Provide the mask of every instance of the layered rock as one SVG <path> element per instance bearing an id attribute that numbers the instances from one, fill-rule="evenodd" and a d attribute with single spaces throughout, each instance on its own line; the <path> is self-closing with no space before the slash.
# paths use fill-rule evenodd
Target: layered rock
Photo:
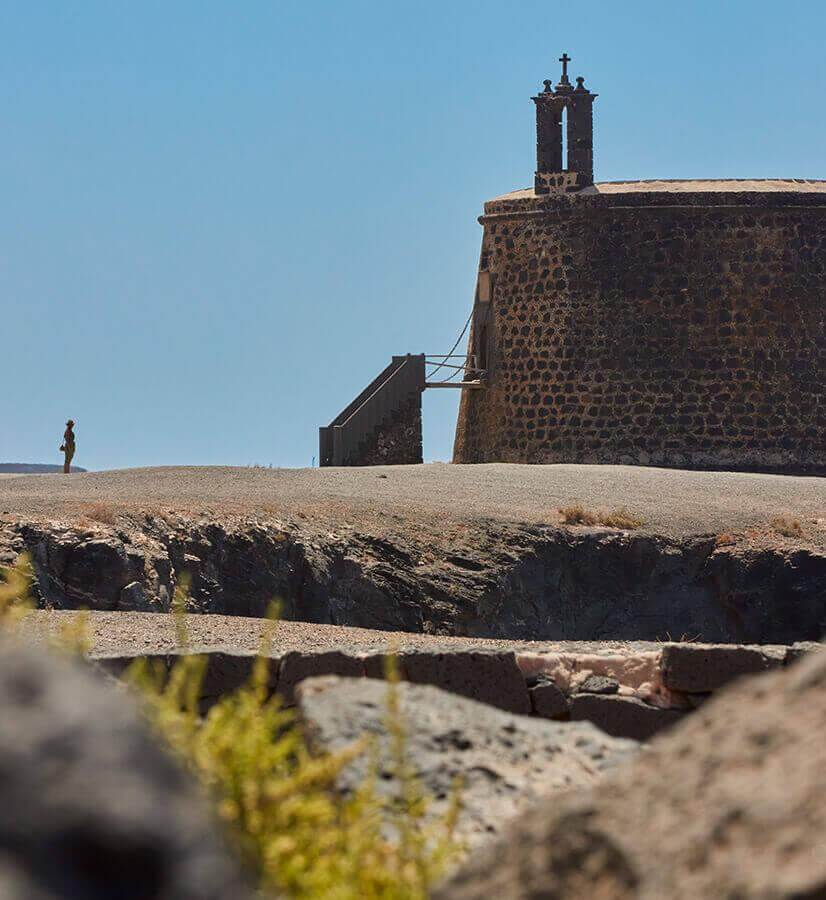
<path id="1" fill-rule="evenodd" d="M 404 529 L 374 533 L 348 528 L 325 530 L 307 523 L 264 521 L 254 517 L 225 517 L 211 521 L 155 515 L 125 519 L 116 527 L 100 523 L 20 522 L 0 526 L 0 564 L 11 562 L 25 549 L 33 556 L 39 603 L 46 608 L 166 611 L 176 586 L 185 578 L 190 586 L 192 612 L 262 616 L 273 599 L 279 598 L 287 619 L 436 634 L 544 640 L 663 639 L 670 636 L 709 641 L 779 643 L 820 639 L 826 629 L 826 556 L 814 546 L 718 545 L 712 537 L 678 539 L 593 528 L 574 531 L 550 527 L 476 521 L 460 538 Z"/>

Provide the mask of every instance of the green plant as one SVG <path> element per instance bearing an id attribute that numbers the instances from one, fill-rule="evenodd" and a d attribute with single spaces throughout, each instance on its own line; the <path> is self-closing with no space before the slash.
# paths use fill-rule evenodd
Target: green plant
<path id="1" fill-rule="evenodd" d="M 32 596 L 33 570 L 30 556 L 26 553 L 22 553 L 13 567 L 0 567 L 0 625 L 14 625 L 35 605 Z"/>
<path id="2" fill-rule="evenodd" d="M 12 567 L 0 567 L 0 629 L 13 630 L 25 615 L 36 606 L 33 595 L 34 571 L 29 554 L 24 552 Z M 55 648 L 76 655 L 87 655 L 92 645 L 89 626 L 89 615 L 87 610 L 80 610 L 67 621 L 61 623 L 56 632 L 49 637 L 49 645 Z"/>
<path id="3" fill-rule="evenodd" d="M 197 706 L 207 660 L 198 656 L 182 656 L 169 670 L 140 659 L 127 677 L 141 692 L 153 725 L 214 797 L 219 815 L 246 864 L 258 875 L 262 889 L 298 898 L 332 898 L 336 900 L 418 900 L 426 897 L 431 884 L 444 872 L 459 850 L 453 834 L 458 808 L 458 794 L 446 817 L 434 824 L 426 822 L 427 799 L 406 759 L 404 730 L 395 679 L 388 680 L 387 723 L 391 749 L 389 767 L 401 788 L 396 796 L 386 798 L 375 791 L 378 747 L 364 739 L 341 753 L 312 755 L 291 712 L 282 708 L 278 697 L 267 697 L 267 656 L 259 655 L 250 682 L 235 693 L 222 698 L 202 717 Z M 345 795 L 336 789 L 336 777 L 360 753 L 370 753 L 374 762 L 367 777 L 355 792 Z"/>
<path id="4" fill-rule="evenodd" d="M 222 698 L 201 716 L 199 705 L 207 658 L 184 652 L 169 669 L 158 660 L 138 659 L 125 677 L 137 691 L 154 729 L 209 792 L 232 842 L 249 868 L 256 874 L 263 892 L 296 898 L 344 900 L 425 900 L 430 887 L 462 852 L 454 833 L 460 806 L 457 788 L 446 815 L 434 822 L 427 817 L 428 799 L 407 758 L 405 728 L 399 700 L 398 675 L 395 665 L 389 664 L 385 724 L 389 740 L 389 759 L 382 765 L 378 743 L 364 739 L 336 754 L 311 754 L 291 711 L 283 709 L 279 697 L 268 695 L 268 635 L 247 685 Z M 33 575 L 29 558 L 22 555 L 15 567 L 0 569 L 0 627 L 14 624 L 32 608 L 31 586 Z M 59 630 L 51 645 L 63 651 L 84 655 L 90 648 L 88 613 L 81 611 Z M 368 754 L 371 762 L 366 779 L 349 795 L 337 790 L 337 775 L 360 754 Z M 182 579 L 173 601 L 178 647 L 185 652 L 188 646 L 186 614 L 188 580 Z M 395 794 L 378 793 L 376 786 L 379 770 L 399 786 Z"/>

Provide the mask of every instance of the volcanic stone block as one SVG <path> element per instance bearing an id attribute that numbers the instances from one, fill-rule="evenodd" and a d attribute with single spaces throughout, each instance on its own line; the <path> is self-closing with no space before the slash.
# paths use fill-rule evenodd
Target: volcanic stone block
<path id="1" fill-rule="evenodd" d="M 405 734 L 405 754 L 407 763 L 431 798 L 425 814 L 432 823 L 440 820 L 451 806 L 458 779 L 461 784 L 457 836 L 471 846 L 485 842 L 498 833 L 507 833 L 515 819 L 532 807 L 538 794 L 556 790 L 585 790 L 599 780 L 603 772 L 631 758 L 638 751 L 637 743 L 609 737 L 587 723 L 559 723 L 515 715 L 431 687 L 402 682 L 397 687 L 398 708 Z M 376 739 L 376 758 L 367 753 L 358 755 L 337 777 L 338 788 L 347 792 L 357 789 L 377 761 L 379 770 L 374 789 L 385 798 L 400 795 L 399 771 L 393 763 L 392 738 L 387 729 L 387 686 L 372 679 L 321 678 L 304 681 L 296 691 L 301 720 L 313 748 L 335 752 L 344 749 L 367 733 Z"/>
<path id="2" fill-rule="evenodd" d="M 529 687 L 528 692 L 533 714 L 540 717 L 557 720 L 568 719 L 570 710 L 567 697 L 549 677 L 540 676 Z"/>
<path id="3" fill-rule="evenodd" d="M 614 679 L 606 676 L 598 675 L 590 675 L 578 688 L 578 693 L 605 694 L 616 694 L 619 690 L 619 683 Z"/>
<path id="4" fill-rule="evenodd" d="M 515 713 L 530 714 L 531 707 L 526 684 L 513 652 L 479 651 L 457 651 L 447 650 L 443 652 L 404 650 L 398 655 L 400 675 L 404 680 L 418 684 L 426 684 Z M 368 677 L 384 677 L 384 656 L 377 655 L 368 659 L 365 670 Z"/>
<path id="5" fill-rule="evenodd" d="M 683 713 L 678 710 L 655 707 L 636 698 L 620 695 L 577 694 L 571 699 L 570 710 L 571 721 L 589 721 L 611 736 L 631 738 L 640 741 L 646 741 L 661 730 L 674 724 L 682 718 Z"/>
<path id="6" fill-rule="evenodd" d="M 136 654 L 132 655 L 119 654 L 108 656 L 97 656 L 92 660 L 93 665 L 107 674 L 116 678 L 122 677 L 128 668 L 139 659 L 145 659 L 153 667 L 161 666 L 168 670 L 176 654 Z"/>
<path id="7" fill-rule="evenodd" d="M 307 677 L 327 675 L 336 675 L 348 677 L 362 677 L 365 673 L 364 661 L 360 658 L 338 651 L 330 651 L 317 653 L 298 651 L 286 653 L 282 658 L 278 678 L 278 691 L 287 705 L 292 705 L 295 701 L 294 691 L 297 684 Z"/>
<path id="8" fill-rule="evenodd" d="M 122 677 L 130 666 L 143 657 L 151 667 L 161 666 L 168 671 L 183 657 L 197 655 L 206 657 L 206 666 L 200 692 L 200 699 L 216 699 L 234 691 L 249 681 L 257 654 L 252 652 L 238 651 L 228 647 L 209 646 L 204 648 L 194 647 L 180 648 L 168 654 L 134 655 L 123 655 L 96 657 L 93 661 L 96 666 L 108 674 L 118 678 Z M 275 691 L 277 683 L 279 659 L 269 660 L 269 673 L 267 685 L 270 691 Z"/>
<path id="9" fill-rule="evenodd" d="M 252 675 L 256 654 L 251 652 L 235 651 L 227 647 L 217 649 L 213 647 L 203 651 L 208 659 L 200 696 L 207 698 L 216 698 L 231 693 L 249 682 Z M 268 680 L 267 685 L 270 691 L 275 691 L 278 678 L 278 660 L 268 660 Z M 192 653 L 199 653 L 198 648 L 193 648 Z"/>
<path id="10" fill-rule="evenodd" d="M 782 666 L 786 650 L 778 648 L 737 646 L 729 645 L 707 645 L 683 643 L 668 645 L 663 649 L 662 662 L 663 683 L 670 689 L 691 693 L 704 693 L 714 691 L 740 676 L 760 673 Z"/>

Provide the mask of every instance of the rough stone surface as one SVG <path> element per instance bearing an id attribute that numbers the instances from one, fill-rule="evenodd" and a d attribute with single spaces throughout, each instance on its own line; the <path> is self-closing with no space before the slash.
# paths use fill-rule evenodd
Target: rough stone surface
<path id="1" fill-rule="evenodd" d="M 691 643 L 669 644 L 664 647 L 662 659 L 663 683 L 670 689 L 694 693 L 710 692 L 719 689 L 735 678 L 745 675 L 756 674 L 784 665 L 786 648 L 775 648 L 710 646 Z"/>
<path id="2" fill-rule="evenodd" d="M 821 307 L 826 290 L 826 192 L 807 191 L 790 182 L 785 192 L 763 190 L 758 183 L 738 192 L 672 191 L 554 193 L 542 197 L 526 191 L 485 204 L 480 272 L 493 283 L 491 302 L 477 304 L 468 350 L 485 360 L 486 389 L 463 392 L 454 449 L 455 462 L 612 463 L 823 474 L 826 470 L 826 417 L 822 374 L 826 366 L 826 330 Z"/>
<path id="3" fill-rule="evenodd" d="M 405 650 L 397 655 L 400 677 L 407 681 L 418 684 L 427 684 L 515 713 L 526 714 L 531 712 L 525 682 L 513 652 L 480 651 L 442 652 Z M 383 657 L 372 657 L 367 660 L 367 674 L 373 677 L 384 677 Z"/>
<path id="4" fill-rule="evenodd" d="M 544 676 L 540 676 L 529 685 L 528 694 L 533 714 L 540 717 L 557 720 L 568 720 L 570 711 L 568 699 L 552 680 Z"/>
<path id="5" fill-rule="evenodd" d="M 608 734 L 644 741 L 648 740 L 660 731 L 675 724 L 683 717 L 681 710 L 661 708 L 630 696 L 579 693 L 570 698 L 570 717 L 572 721 L 589 721 Z"/>
<path id="6" fill-rule="evenodd" d="M 11 562 L 23 549 L 32 553 L 39 605 L 49 608 L 134 609 L 138 595 L 144 609 L 165 611 L 183 574 L 190 576 L 191 611 L 264 617 L 274 597 L 281 598 L 284 618 L 398 631 L 522 639 L 661 639 L 668 634 L 687 634 L 705 641 L 790 644 L 796 641 L 819 640 L 826 630 L 826 552 L 814 546 L 718 545 L 712 536 L 678 540 L 655 535 L 474 520 L 436 532 L 395 521 L 360 531 L 346 525 L 325 528 L 302 522 L 262 521 L 256 517 L 204 518 L 145 515 L 111 526 L 34 522 L 0 527 L 0 562 Z"/>
<path id="7" fill-rule="evenodd" d="M 202 699 L 214 699 L 236 690 L 249 682 L 252 675 L 255 656 L 227 647 L 214 649 L 195 647 L 191 648 L 193 653 L 204 653 L 208 658 L 202 688 Z M 278 660 L 269 660 L 267 685 L 270 690 L 275 691 L 278 685 Z"/>
<path id="8" fill-rule="evenodd" d="M 4 859 L 0 871 L 0 895 L 6 900 L 68 898 L 156 900 L 252 898 L 220 840 L 201 795 L 146 731 L 128 699 L 109 690 L 78 664 L 5 642 L 0 655 L 0 836 Z"/>
<path id="9" fill-rule="evenodd" d="M 295 703 L 295 688 L 305 678 L 326 675 L 357 677 L 365 675 L 364 659 L 339 651 L 329 651 L 320 653 L 291 652 L 283 656 L 280 665 L 278 683 L 278 691 L 289 706 Z"/>
<path id="10" fill-rule="evenodd" d="M 477 855 L 434 896 L 434 900 L 534 900 L 542 896 L 558 900 L 662 900 L 729 900 L 734 897 L 794 900 L 826 895 L 826 854 L 822 853 L 826 819 L 826 653 L 820 652 L 783 671 L 743 680 L 725 690 L 667 735 L 654 741 L 646 753 L 589 791 L 549 795 L 511 828 L 501 842 Z"/>
<path id="11" fill-rule="evenodd" d="M 408 761 L 433 799 L 429 814 L 436 819 L 448 809 L 457 776 L 463 779 L 461 818 L 458 827 L 459 836 L 474 846 L 501 832 L 518 813 L 526 808 L 537 791 L 566 787 L 581 789 L 596 782 L 603 772 L 635 753 L 637 743 L 608 737 L 586 723 L 557 723 L 515 715 L 427 686 L 400 682 L 397 688 L 402 718 L 406 732 L 406 750 Z M 319 749 L 336 750 L 344 748 L 365 733 L 378 738 L 383 772 L 391 776 L 385 720 L 387 709 L 387 686 L 371 679 L 356 680 L 329 677 L 304 681 L 297 690 L 299 714 L 312 744 Z M 351 789 L 365 776 L 369 762 L 366 754 L 345 770 L 340 781 L 341 789 Z M 380 776 L 377 787 L 391 793 L 399 788 L 391 777 Z"/>
<path id="12" fill-rule="evenodd" d="M 578 686 L 578 692 L 582 693 L 599 694 L 616 694 L 619 690 L 619 683 L 614 679 L 609 677 L 597 675 L 590 675 Z"/>
<path id="13" fill-rule="evenodd" d="M 416 464 L 423 463 L 421 396 L 416 395 L 400 408 L 386 425 L 379 429 L 368 439 L 360 450 L 357 459 L 351 464 L 363 466 Z"/>

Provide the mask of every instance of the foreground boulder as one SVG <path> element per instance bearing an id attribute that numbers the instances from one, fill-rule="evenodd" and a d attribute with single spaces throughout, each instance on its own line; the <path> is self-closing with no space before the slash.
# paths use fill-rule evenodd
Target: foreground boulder
<path id="1" fill-rule="evenodd" d="M 430 686 L 400 682 L 396 688 L 406 740 L 406 759 L 433 800 L 429 810 L 434 819 L 444 814 L 449 804 L 457 777 L 463 782 L 458 836 L 472 847 L 509 827 L 509 820 L 527 807 L 538 791 L 566 788 L 584 789 L 594 784 L 605 770 L 636 753 L 636 742 L 607 736 L 588 723 L 559 723 L 507 713 L 498 709 Z M 306 680 L 296 688 L 300 715 L 310 743 L 320 750 L 336 751 L 348 746 L 366 733 L 379 739 L 382 766 L 391 758 L 387 728 L 388 687 L 385 682 L 331 676 Z M 363 753 L 341 776 L 341 789 L 354 789 L 367 774 L 368 755 Z M 381 771 L 377 789 L 394 793 L 398 790 L 390 765 Z"/>
<path id="2" fill-rule="evenodd" d="M 145 729 L 127 696 L 109 689 L 80 664 L 4 641 L 0 648 L 0 896 L 6 900 L 49 900 L 53 898 L 83 898 L 87 900 L 208 900 L 251 897 L 221 841 L 196 788 Z"/>
<path id="3" fill-rule="evenodd" d="M 654 900 L 687 898 L 770 898 L 826 898 L 826 653 L 816 653 L 785 671 L 747 679 L 725 690 L 667 735 L 656 739 L 646 753 L 587 792 L 569 792 L 548 797 L 510 829 L 500 844 L 476 856 L 434 896 L 439 900 L 527 900 L 541 897 L 556 900 Z"/>

